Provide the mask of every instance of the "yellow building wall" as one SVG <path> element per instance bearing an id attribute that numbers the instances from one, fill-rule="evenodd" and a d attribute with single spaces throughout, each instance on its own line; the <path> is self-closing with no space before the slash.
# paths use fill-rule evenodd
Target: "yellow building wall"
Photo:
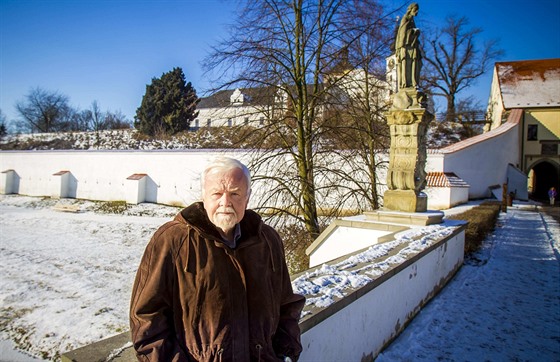
<path id="1" fill-rule="evenodd" d="M 540 110 L 542 109 L 525 110 L 524 134 L 525 154 L 530 155 L 539 155 L 541 152 L 541 141 L 560 141 L 560 108 L 549 108 Z M 529 125 L 537 125 L 537 135 L 536 140 L 529 140 Z"/>
<path id="2" fill-rule="evenodd" d="M 542 135 L 544 140 L 560 140 L 560 108 L 553 108 L 555 109 L 537 110 L 530 110 L 526 111 L 527 120 L 528 119 L 535 121 L 543 125 L 545 128 Z"/>

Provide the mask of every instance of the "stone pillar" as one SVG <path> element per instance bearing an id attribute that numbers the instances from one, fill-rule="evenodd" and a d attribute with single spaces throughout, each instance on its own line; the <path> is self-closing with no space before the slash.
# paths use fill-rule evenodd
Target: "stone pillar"
<path id="1" fill-rule="evenodd" d="M 426 147 L 425 136 L 429 122 L 433 119 L 433 115 L 424 108 L 424 94 L 414 89 L 407 88 L 399 91 L 393 98 L 393 105 L 386 115 L 390 129 L 391 141 L 389 167 L 387 175 L 387 190 L 384 195 L 384 209 L 396 211 L 411 212 L 425 212 L 427 208 L 427 197 L 422 191 L 426 184 L 426 174 L 425 170 L 426 156 Z"/>
<path id="2" fill-rule="evenodd" d="M 126 200 L 125 200 L 128 204 L 132 204 L 136 205 L 145 202 L 146 196 L 146 180 L 148 176 L 147 174 L 133 174 L 126 179 Z"/>
<path id="3" fill-rule="evenodd" d="M 19 190 L 19 176 L 15 170 L 10 169 L 0 172 L 0 194 L 18 194 Z"/>

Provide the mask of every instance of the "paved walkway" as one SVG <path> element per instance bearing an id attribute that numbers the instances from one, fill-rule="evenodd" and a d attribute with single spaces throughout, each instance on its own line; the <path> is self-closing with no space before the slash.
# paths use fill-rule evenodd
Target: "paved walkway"
<path id="1" fill-rule="evenodd" d="M 557 220 L 560 216 L 560 208 L 533 208 L 530 212 L 525 205 L 508 209 L 506 214 L 501 214 L 496 231 L 487 241 L 484 248 L 477 256 L 476 262 L 466 264 L 447 287 L 425 307 L 391 346 L 378 357 L 377 361 L 560 361 L 560 226 Z"/>

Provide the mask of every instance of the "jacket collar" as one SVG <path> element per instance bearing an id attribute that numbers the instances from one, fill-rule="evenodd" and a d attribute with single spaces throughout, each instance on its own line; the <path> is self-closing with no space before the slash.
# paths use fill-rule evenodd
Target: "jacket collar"
<path id="1" fill-rule="evenodd" d="M 202 202 L 196 202 L 181 211 L 179 215 L 175 218 L 185 222 L 209 238 L 216 240 L 220 240 L 222 239 L 219 232 L 213 223 L 209 219 L 205 210 Z M 255 212 L 251 210 L 245 210 L 245 214 L 240 223 L 241 237 L 240 242 L 259 234 L 262 224 L 261 217 Z"/>

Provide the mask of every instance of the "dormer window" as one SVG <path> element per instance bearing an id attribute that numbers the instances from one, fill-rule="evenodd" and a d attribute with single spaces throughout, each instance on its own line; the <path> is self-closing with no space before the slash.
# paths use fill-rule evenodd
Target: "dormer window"
<path id="1" fill-rule="evenodd" d="M 239 88 L 237 88 L 232 94 L 230 97 L 230 101 L 231 105 L 242 105 L 244 102 L 244 96 L 241 92 Z"/>

